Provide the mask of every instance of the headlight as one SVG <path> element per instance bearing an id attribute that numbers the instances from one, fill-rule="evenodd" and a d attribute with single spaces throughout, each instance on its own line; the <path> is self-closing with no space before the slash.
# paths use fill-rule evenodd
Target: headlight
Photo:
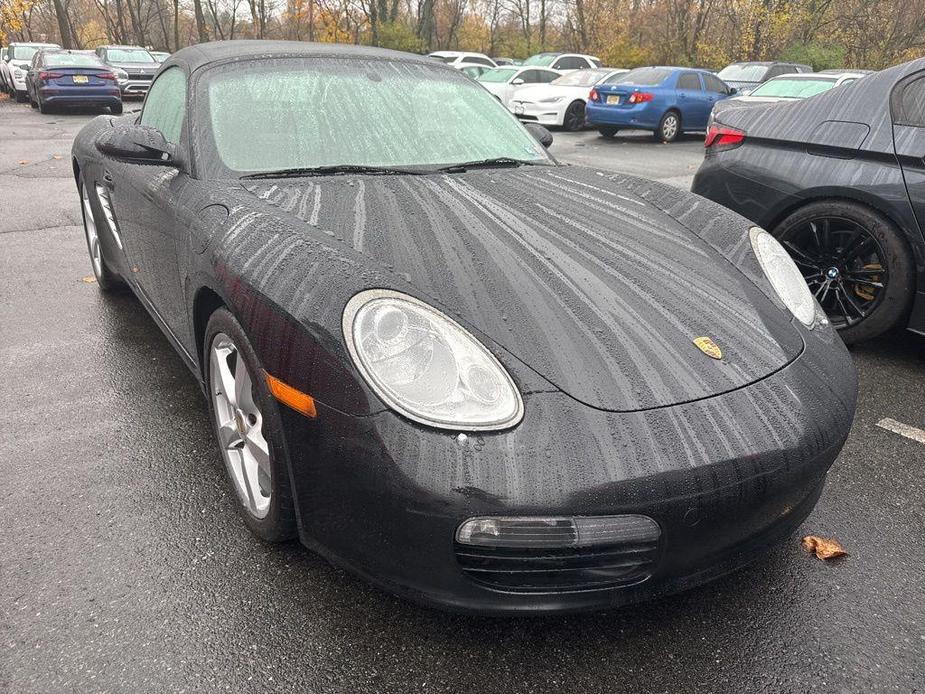
<path id="1" fill-rule="evenodd" d="M 126 71 L 120 69 L 116 69 L 115 72 L 117 80 L 121 82 L 127 81 L 129 77 Z"/>
<path id="2" fill-rule="evenodd" d="M 439 428 L 457 430 L 498 430 L 516 425 L 523 417 L 523 401 L 513 381 L 495 357 L 460 325 L 435 309 L 412 297 L 393 291 L 376 289 L 360 292 L 348 302 L 343 315 L 343 331 L 348 349 L 356 366 L 375 393 L 391 408 L 412 420 Z"/>
<path id="3" fill-rule="evenodd" d="M 759 227 L 752 227 L 749 232 L 751 243 L 755 254 L 766 276 L 781 300 L 798 320 L 810 328 L 814 325 L 816 313 L 816 303 L 798 267 L 784 248 L 774 237 Z"/>
<path id="4" fill-rule="evenodd" d="M 549 97 L 544 99 L 540 99 L 538 103 L 555 103 L 561 101 L 563 97 L 561 96 L 556 96 L 554 97 Z"/>

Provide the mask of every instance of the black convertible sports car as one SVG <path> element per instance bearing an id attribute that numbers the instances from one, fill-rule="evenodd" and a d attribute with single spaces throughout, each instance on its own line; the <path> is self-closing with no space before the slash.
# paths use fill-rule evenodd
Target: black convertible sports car
<path id="1" fill-rule="evenodd" d="M 460 610 L 503 612 L 578 610 L 617 605 L 698 584 L 744 563 L 795 528 L 810 512 L 850 428 L 857 384 L 851 360 L 786 253 L 771 236 L 716 204 L 656 183 L 557 164 L 532 135 L 485 90 L 452 68 L 416 56 L 359 47 L 249 41 L 195 46 L 170 56 L 153 83 L 140 116 L 95 119 L 77 137 L 72 154 L 93 268 L 103 291 L 126 282 L 164 331 L 207 394 L 224 463 L 249 527 L 267 541 L 293 537 L 380 585 L 422 602 Z"/>
<path id="2" fill-rule="evenodd" d="M 784 244 L 802 271 L 812 291 L 847 343 L 868 339 L 897 326 L 925 334 L 925 90 L 925 59 L 919 59 L 860 79 L 805 100 L 745 109 L 730 108 L 717 114 L 706 140 L 706 157 L 694 179 L 693 191 L 740 213 L 771 232 Z"/>

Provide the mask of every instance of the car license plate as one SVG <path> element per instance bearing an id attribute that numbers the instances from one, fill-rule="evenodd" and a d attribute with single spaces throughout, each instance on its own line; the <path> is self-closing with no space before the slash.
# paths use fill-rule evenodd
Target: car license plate
<path id="1" fill-rule="evenodd" d="M 620 102 L 620 96 L 618 95 L 608 95 L 606 101 L 607 104 L 619 104 Z"/>
<path id="2" fill-rule="evenodd" d="M 85 75 L 74 75 L 72 79 L 74 84 L 84 84 L 88 83 L 88 77 Z"/>

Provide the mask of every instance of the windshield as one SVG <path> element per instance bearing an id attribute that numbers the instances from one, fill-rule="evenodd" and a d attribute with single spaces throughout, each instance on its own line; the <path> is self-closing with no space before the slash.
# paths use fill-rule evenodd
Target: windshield
<path id="1" fill-rule="evenodd" d="M 12 60 L 26 61 L 30 61 L 38 50 L 41 50 L 41 47 L 31 46 L 15 46 L 10 48 L 10 56 Z"/>
<path id="2" fill-rule="evenodd" d="M 533 66 L 540 66 L 547 67 L 551 65 L 558 55 L 553 53 L 542 53 L 531 56 L 524 61 L 522 65 Z"/>
<path id="3" fill-rule="evenodd" d="M 106 57 L 109 62 L 116 63 L 125 63 L 152 64 L 156 62 L 149 52 L 143 49 L 107 49 L 106 53 Z"/>
<path id="4" fill-rule="evenodd" d="M 51 67 L 102 67 L 98 58 L 94 56 L 79 54 L 57 53 L 47 53 L 44 58 L 45 65 Z"/>
<path id="5" fill-rule="evenodd" d="M 605 84 L 613 85 L 618 84 L 627 84 L 645 86 L 654 86 L 662 83 L 672 72 L 667 69 L 647 67 L 635 69 L 628 72 L 616 75 L 606 80 Z"/>
<path id="6" fill-rule="evenodd" d="M 599 70 L 587 69 L 585 70 L 577 70 L 566 74 L 553 80 L 551 84 L 559 86 L 593 86 L 611 71 L 605 70 Z"/>
<path id="7" fill-rule="evenodd" d="M 150 52 L 150 55 L 157 61 L 161 62 L 166 61 L 169 57 L 171 53 L 163 52 Z"/>
<path id="8" fill-rule="evenodd" d="M 769 68 L 767 65 L 745 64 L 731 64 L 716 74 L 721 80 L 728 81 L 761 82 Z"/>
<path id="9" fill-rule="evenodd" d="M 424 64 L 398 61 L 314 58 L 308 59 L 287 58 L 231 64 L 214 68 L 204 76 L 205 115 L 210 124 L 214 147 L 221 162 L 233 172 L 242 173 L 348 165 L 376 167 L 434 167 L 501 157 L 546 164 L 551 162 L 543 148 L 492 95 L 460 73 Z"/>
<path id="10" fill-rule="evenodd" d="M 770 97 L 802 99 L 832 88 L 837 80 L 823 78 L 803 79 L 787 77 L 780 77 L 768 81 L 751 92 L 749 96 L 760 97 Z"/>
<path id="11" fill-rule="evenodd" d="M 477 79 L 481 82 L 501 83 L 509 81 L 513 76 L 519 72 L 519 68 L 495 68 L 484 73 Z"/>

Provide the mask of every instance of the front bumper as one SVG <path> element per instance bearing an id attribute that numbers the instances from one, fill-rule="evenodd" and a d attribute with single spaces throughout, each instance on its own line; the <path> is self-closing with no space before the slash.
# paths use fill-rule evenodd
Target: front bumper
<path id="1" fill-rule="evenodd" d="M 515 116 L 522 121 L 539 123 L 544 125 L 561 126 L 564 120 L 563 107 L 561 103 L 546 103 L 524 102 L 514 100 L 511 105 L 511 109 Z"/>
<path id="2" fill-rule="evenodd" d="M 384 588 L 421 603 L 458 611 L 507 614 L 564 612 L 614 607 L 688 588 L 736 568 L 759 556 L 762 549 L 794 530 L 814 507 L 827 471 L 842 447 L 854 414 L 857 383 L 850 357 L 832 330 L 804 331 L 804 353 L 780 371 L 743 389 L 701 401 L 634 413 L 605 412 L 584 406 L 562 393 L 538 393 L 525 395 L 526 416 L 520 426 L 506 432 L 469 435 L 467 440 L 412 424 L 390 412 L 356 418 L 319 405 L 317 418 L 309 422 L 292 411 L 283 411 L 302 542 Z M 591 590 L 528 592 L 484 586 L 463 573 L 453 536 L 462 521 L 477 516 L 618 515 L 641 514 L 654 518 L 662 529 L 654 565 L 649 574 L 630 586 Z"/>
<path id="3" fill-rule="evenodd" d="M 119 82 L 119 87 L 123 97 L 144 97 L 150 88 L 151 80 L 130 80 L 132 79 Z"/>

